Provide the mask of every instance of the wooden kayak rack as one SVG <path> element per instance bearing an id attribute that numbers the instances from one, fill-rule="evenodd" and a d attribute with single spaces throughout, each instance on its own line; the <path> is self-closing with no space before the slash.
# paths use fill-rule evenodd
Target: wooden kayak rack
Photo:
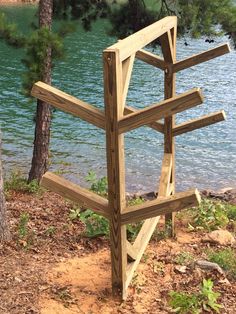
<path id="1" fill-rule="evenodd" d="M 126 298 L 128 286 L 157 224 L 161 215 L 165 215 L 166 221 L 174 235 L 174 212 L 199 204 L 200 196 L 196 189 L 183 192 L 175 193 L 175 157 L 174 140 L 175 136 L 225 120 L 225 111 L 217 112 L 179 124 L 175 125 L 175 114 L 203 103 L 203 96 L 199 88 L 177 95 L 175 91 L 175 73 L 222 55 L 230 51 L 229 45 L 225 44 L 213 49 L 192 56 L 180 61 L 176 61 L 176 49 L 177 19 L 174 15 L 164 18 L 105 49 L 103 53 L 104 71 L 104 94 L 105 112 L 42 82 L 37 82 L 33 87 L 32 92 L 33 96 L 62 110 L 72 114 L 106 131 L 107 174 L 108 178 L 108 200 L 69 181 L 52 173 L 48 172 L 44 175 L 41 184 L 45 187 L 73 201 L 84 204 L 109 220 L 112 278 L 112 286 L 113 294 L 123 299 Z M 139 205 L 127 206 L 125 191 L 124 134 L 125 132 L 145 125 L 164 134 L 164 154 L 158 191 L 157 198 Z M 126 99 L 133 66 L 135 58 L 136 58 L 164 71 L 164 100 L 139 110 L 126 105 Z M 126 224 L 144 220 L 141 230 L 133 244 L 127 241 Z M 158 38 L 160 42 L 163 54 L 162 58 L 142 48 Z"/>

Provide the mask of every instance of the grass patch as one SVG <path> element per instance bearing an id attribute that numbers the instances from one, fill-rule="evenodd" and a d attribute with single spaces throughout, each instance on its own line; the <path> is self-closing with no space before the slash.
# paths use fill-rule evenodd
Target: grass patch
<path id="1" fill-rule="evenodd" d="M 217 303 L 220 293 L 213 291 L 213 282 L 209 279 L 203 279 L 203 281 L 199 292 L 195 293 L 189 293 L 173 291 L 169 293 L 170 298 L 169 300 L 169 304 L 175 313 L 187 314 L 191 313 L 192 314 L 197 314 L 205 312 L 212 312 L 212 309 L 216 313 L 220 312 L 221 305 Z"/>
<path id="2" fill-rule="evenodd" d="M 217 250 L 219 251 L 211 250 L 208 253 L 208 257 L 209 261 L 217 263 L 221 268 L 227 272 L 229 276 L 235 279 L 236 279 L 236 254 L 234 250 L 230 248 L 225 248 L 227 249 Z"/>
<path id="3" fill-rule="evenodd" d="M 15 171 L 13 172 L 12 172 L 9 178 L 5 180 L 4 185 L 4 190 L 7 194 L 11 192 L 12 191 L 27 193 L 38 194 L 42 193 L 45 190 L 41 187 L 40 187 L 36 179 L 28 183 L 26 178 L 24 177 L 20 171 Z"/>
<path id="4" fill-rule="evenodd" d="M 179 265 L 183 265 L 184 266 L 190 264 L 192 261 L 193 263 L 194 257 L 188 252 L 183 251 L 176 255 L 175 259 L 174 260 L 175 263 Z"/>
<path id="5" fill-rule="evenodd" d="M 225 228 L 228 224 L 230 219 L 229 216 L 232 217 L 234 212 L 230 214 L 229 209 L 229 205 L 225 203 L 208 199 L 203 199 L 199 207 L 192 208 L 186 212 L 190 213 L 191 221 L 189 225 L 191 229 L 203 229 L 208 231 L 215 230 L 219 228 Z"/>

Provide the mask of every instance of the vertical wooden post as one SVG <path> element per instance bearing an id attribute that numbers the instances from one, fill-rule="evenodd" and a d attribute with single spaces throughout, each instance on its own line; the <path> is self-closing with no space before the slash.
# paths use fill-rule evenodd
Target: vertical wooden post
<path id="1" fill-rule="evenodd" d="M 165 118 L 164 125 L 164 153 L 172 154 L 172 168 L 171 179 L 170 183 L 171 183 L 173 187 L 172 194 L 176 193 L 175 192 L 175 146 L 173 133 L 173 129 L 175 125 L 175 117 L 174 115 L 171 117 Z M 171 65 L 176 61 L 176 45 L 177 29 L 177 25 L 169 31 L 167 33 L 160 37 L 163 53 L 165 61 Z M 172 70 L 172 66 L 167 67 L 165 71 L 164 86 L 164 95 L 165 99 L 172 98 L 175 94 L 175 74 Z M 173 237 L 175 233 L 175 229 L 174 223 L 175 213 L 165 215 L 166 227 L 170 232 Z"/>
<path id="2" fill-rule="evenodd" d="M 118 133 L 118 121 L 123 115 L 124 109 L 122 93 L 123 95 L 122 65 L 119 59 L 119 50 L 105 50 L 103 54 L 104 66 L 104 94 L 106 121 L 107 172 L 108 182 L 108 202 L 111 215 L 110 222 L 110 240 L 111 252 L 112 274 L 112 288 L 114 296 L 117 296 L 123 299 L 126 297 L 125 280 L 126 282 L 127 253 L 126 244 L 126 226 L 121 226 L 121 211 L 126 207 L 125 192 L 125 176 L 124 153 L 124 135 Z"/>

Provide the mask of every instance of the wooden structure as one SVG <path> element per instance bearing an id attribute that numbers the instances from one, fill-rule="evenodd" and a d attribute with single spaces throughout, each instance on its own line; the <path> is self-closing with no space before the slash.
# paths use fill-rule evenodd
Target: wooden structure
<path id="1" fill-rule="evenodd" d="M 167 222 L 172 222 L 172 233 L 174 233 L 174 213 L 185 208 L 198 205 L 201 199 L 197 190 L 175 193 L 175 159 L 174 140 L 175 136 L 224 120 L 225 116 L 223 111 L 218 112 L 177 125 L 175 123 L 175 114 L 201 104 L 204 100 L 200 89 L 194 89 L 179 95 L 175 95 L 175 73 L 229 52 L 229 46 L 225 44 L 210 50 L 180 61 L 176 61 L 176 47 L 177 17 L 171 16 L 163 19 L 118 42 L 105 50 L 103 54 L 104 66 L 104 88 L 105 112 L 41 82 L 36 83 L 32 90 L 32 95 L 60 109 L 70 113 L 106 131 L 108 190 L 108 200 L 76 185 L 52 173 L 46 173 L 42 180 L 42 185 L 74 201 L 86 204 L 90 208 L 109 219 L 110 227 L 110 237 L 113 293 L 125 299 L 128 286 L 135 270 L 158 222 L 160 215 L 165 215 Z M 164 154 L 158 191 L 158 197 L 154 200 L 145 202 L 144 204 L 127 207 L 125 191 L 124 137 L 124 133 L 144 125 L 164 134 Z M 135 57 L 165 72 L 164 84 L 165 90 L 164 100 L 139 110 L 126 106 L 126 98 Z M 133 244 L 127 241 L 126 224 L 144 220 L 141 230 Z M 163 58 L 142 49 L 147 45 L 159 37 L 163 53 Z M 157 120 L 164 119 L 164 123 Z"/>

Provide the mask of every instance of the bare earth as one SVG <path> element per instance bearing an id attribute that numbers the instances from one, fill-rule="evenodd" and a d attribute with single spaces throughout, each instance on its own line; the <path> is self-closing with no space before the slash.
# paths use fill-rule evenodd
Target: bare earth
<path id="1" fill-rule="evenodd" d="M 196 259 L 204 258 L 209 244 L 200 242 L 204 234 L 199 232 L 186 232 L 186 222 L 178 222 L 178 233 L 176 239 L 152 240 L 145 254 L 129 289 L 129 295 L 126 302 L 120 303 L 112 299 L 111 290 L 109 244 L 106 238 L 89 239 L 80 235 L 84 229 L 83 224 L 78 220 L 72 222 L 67 215 L 73 205 L 52 193 L 47 192 L 41 196 L 37 197 L 30 195 L 16 193 L 8 198 L 7 204 L 13 237 L 11 243 L 7 245 L 0 245 L 0 314 L 58 314 L 137 313 L 171 313 L 168 303 L 168 294 L 171 290 L 186 291 L 190 292 L 197 291 L 203 278 L 211 278 L 214 282 L 215 289 L 221 293 L 220 302 L 224 307 L 221 313 L 236 314 L 235 302 L 236 292 L 235 280 L 229 278 L 214 272 L 207 272 L 189 267 L 186 273 L 176 273 L 176 265 L 174 261 L 178 253 L 185 251 L 191 253 Z M 23 239 L 19 239 L 19 219 L 22 212 L 29 213 L 30 217 L 27 229 L 27 236 Z"/>

